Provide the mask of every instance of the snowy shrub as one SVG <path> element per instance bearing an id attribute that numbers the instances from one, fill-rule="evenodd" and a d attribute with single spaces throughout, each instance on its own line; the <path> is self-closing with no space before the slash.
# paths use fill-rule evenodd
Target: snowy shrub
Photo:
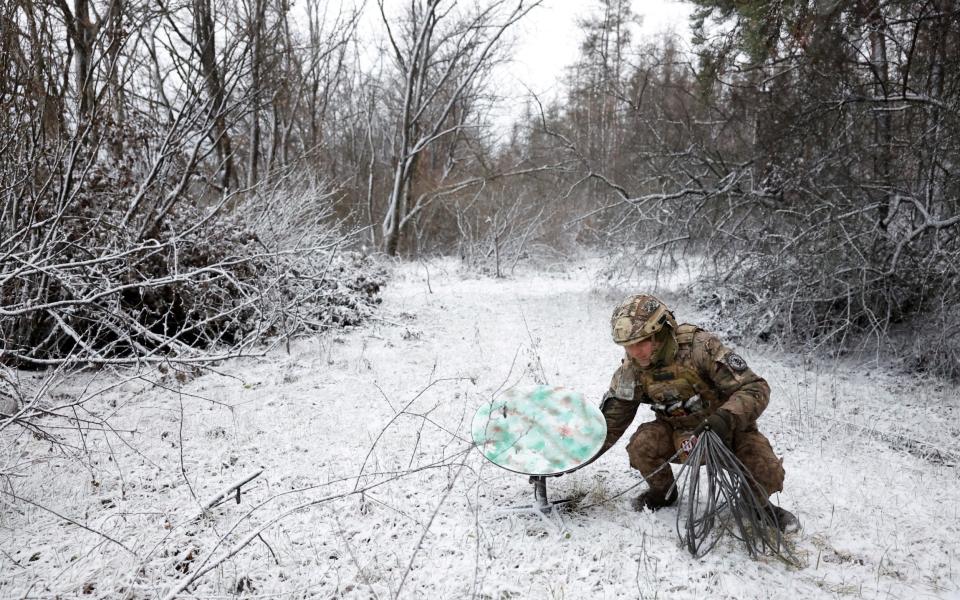
<path id="1" fill-rule="evenodd" d="M 88 156 L 87 179 L 68 191 L 51 188 L 49 193 L 29 198 L 21 210 L 8 215 L 1 236 L 8 258 L 0 267 L 0 336 L 5 348 L 2 361 L 24 367 L 66 362 L 120 363 L 239 352 L 255 342 L 277 335 L 290 336 L 305 331 L 359 323 L 377 302 L 383 278 L 369 260 L 340 251 L 350 238 L 329 220 L 328 194 L 290 193 L 302 204 L 313 201 L 314 219 L 287 225 L 285 238 L 274 236 L 251 217 L 251 213 L 274 215 L 290 206 L 281 190 L 268 196 L 224 197 L 212 205 L 200 197 L 187 197 L 170 210 L 169 201 L 151 194 L 138 198 L 136 187 L 123 185 L 128 175 L 100 170 L 97 158 Z"/>
<path id="2" fill-rule="evenodd" d="M 807 230 L 811 235 L 795 241 L 789 252 L 760 235 L 751 245 L 739 245 L 719 261 L 724 266 L 696 288 L 700 308 L 710 308 L 724 320 L 736 322 L 741 331 L 765 340 L 814 347 L 825 346 L 839 353 L 862 351 L 899 355 L 912 368 L 952 376 L 960 374 L 957 368 L 958 350 L 955 345 L 958 312 L 953 308 L 960 300 L 960 272 L 956 267 L 960 244 L 951 231 L 934 231 L 914 242 L 899 246 L 892 243 L 888 232 L 870 224 L 867 217 L 847 223 L 843 217 L 820 216 L 794 225 L 779 223 L 777 229 Z M 844 235 L 853 230 L 857 235 Z"/>
<path id="3" fill-rule="evenodd" d="M 22 401 L 20 387 L 12 370 L 0 364 L 0 416 L 4 415 L 9 416 L 15 414 L 19 409 Z"/>
<path id="4" fill-rule="evenodd" d="M 943 374 L 954 379 L 960 379 L 960 305 L 944 303 L 930 311 L 930 314 L 925 317 L 922 324 L 903 334 L 901 344 L 909 366 L 918 371 Z"/>

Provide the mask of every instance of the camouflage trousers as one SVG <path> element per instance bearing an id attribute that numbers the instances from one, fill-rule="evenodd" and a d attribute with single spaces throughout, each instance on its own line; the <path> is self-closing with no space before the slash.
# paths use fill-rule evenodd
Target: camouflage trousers
<path id="1" fill-rule="evenodd" d="M 659 492 L 665 495 L 674 481 L 672 470 L 668 467 L 661 470 L 654 475 L 650 475 L 673 456 L 676 451 L 673 427 L 662 421 L 653 421 L 642 424 L 632 436 L 626 450 L 632 467 L 637 470 L 646 478 L 651 490 L 655 493 Z M 782 464 L 782 459 L 777 458 L 767 438 L 754 428 L 746 431 L 739 431 L 734 434 L 732 446 L 733 452 L 762 488 L 756 491 L 764 498 L 782 490 L 785 473 Z"/>

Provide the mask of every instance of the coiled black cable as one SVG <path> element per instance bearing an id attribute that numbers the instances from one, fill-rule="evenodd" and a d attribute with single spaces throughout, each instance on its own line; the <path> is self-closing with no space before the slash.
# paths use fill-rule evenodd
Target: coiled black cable
<path id="1" fill-rule="evenodd" d="M 675 485 L 679 491 L 676 527 L 681 541 L 693 556 L 702 557 L 712 550 L 726 531 L 744 543 L 751 558 L 768 552 L 794 565 L 798 564 L 797 559 L 785 544 L 776 513 L 771 510 L 766 496 L 759 493 L 760 486 L 735 455 L 714 432 L 706 430 L 699 434 L 696 443 L 681 466 Z M 705 476 L 701 478 L 701 468 L 705 469 Z"/>

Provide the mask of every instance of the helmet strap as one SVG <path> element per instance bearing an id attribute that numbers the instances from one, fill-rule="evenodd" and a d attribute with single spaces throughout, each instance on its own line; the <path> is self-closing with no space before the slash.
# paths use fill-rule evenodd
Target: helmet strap
<path id="1" fill-rule="evenodd" d="M 673 327 L 667 324 L 655 334 L 655 338 L 657 345 L 657 349 L 651 360 L 651 365 L 668 365 L 674 362 L 678 347 Z"/>

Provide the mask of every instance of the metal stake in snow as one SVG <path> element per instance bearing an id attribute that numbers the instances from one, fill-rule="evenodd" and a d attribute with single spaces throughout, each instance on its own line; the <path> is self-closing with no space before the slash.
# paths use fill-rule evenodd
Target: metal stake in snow
<path id="1" fill-rule="evenodd" d="M 501 468 L 529 476 L 533 485 L 535 508 L 546 511 L 569 500 L 550 502 L 547 495 L 546 478 L 574 471 L 587 463 L 600 449 L 606 437 L 606 422 L 598 407 L 585 401 L 580 393 L 558 387 L 540 385 L 535 387 L 509 390 L 503 397 L 480 407 L 473 418 L 472 433 L 475 444 L 486 458 Z"/>

